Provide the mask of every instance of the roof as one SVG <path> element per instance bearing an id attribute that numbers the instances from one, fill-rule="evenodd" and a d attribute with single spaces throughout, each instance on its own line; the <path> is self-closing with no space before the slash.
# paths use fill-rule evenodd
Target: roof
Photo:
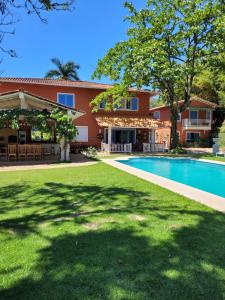
<path id="1" fill-rule="evenodd" d="M 204 104 L 213 107 L 211 108 L 216 108 L 218 105 L 214 103 L 203 99 L 197 96 L 195 96 L 191 98 L 190 101 L 190 102 L 195 101 L 200 102 Z M 151 108 L 150 111 L 161 110 L 159 109 L 165 108 L 170 106 L 168 105 L 162 105 L 160 106 Z M 185 100 L 180 100 L 179 102 L 181 105 L 184 101 Z"/>
<path id="2" fill-rule="evenodd" d="M 13 83 L 32 84 L 54 86 L 81 88 L 91 89 L 95 89 L 106 90 L 113 87 L 113 84 L 105 84 L 86 81 L 75 81 L 60 79 L 37 78 L 30 78 L 10 77 L 0 77 L 0 82 L 5 83 Z M 144 93 L 148 93 L 154 95 L 156 94 L 156 92 L 148 90 L 142 89 L 143 90 L 138 90 L 134 88 L 130 88 L 129 91 Z"/>
<path id="3" fill-rule="evenodd" d="M 104 127 L 115 127 L 134 128 L 153 128 L 164 127 L 163 122 L 161 122 L 152 118 L 148 117 L 133 117 L 121 116 L 117 117 L 107 116 L 98 116 L 97 115 L 96 120 L 99 126 Z"/>
<path id="4" fill-rule="evenodd" d="M 71 108 L 68 107 L 60 104 L 49 99 L 42 97 L 20 89 L 21 90 L 17 90 L 5 92 L 0 94 L 0 101 L 8 101 L 21 97 L 21 94 L 26 97 L 33 100 L 38 100 L 43 103 L 47 103 L 49 106 L 53 106 L 62 108 L 62 109 L 70 111 L 74 113 L 78 113 L 80 116 L 85 114 L 85 112 L 77 109 Z"/>

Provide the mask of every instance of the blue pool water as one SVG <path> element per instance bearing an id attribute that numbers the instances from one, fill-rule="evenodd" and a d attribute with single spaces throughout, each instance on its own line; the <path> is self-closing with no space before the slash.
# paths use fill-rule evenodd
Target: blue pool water
<path id="1" fill-rule="evenodd" d="M 118 160 L 119 162 L 136 168 L 142 170 L 188 185 L 205 191 L 211 193 L 221 196 L 225 198 L 225 165 L 221 165 L 212 163 L 203 162 L 195 160 L 183 158 L 176 158 L 154 157 L 149 157 L 145 158 L 131 158 L 127 160 Z"/>

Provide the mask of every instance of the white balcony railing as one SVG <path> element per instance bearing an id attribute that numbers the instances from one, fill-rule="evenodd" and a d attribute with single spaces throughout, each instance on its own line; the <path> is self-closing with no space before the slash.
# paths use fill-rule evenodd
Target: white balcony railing
<path id="1" fill-rule="evenodd" d="M 198 128 L 200 127 L 211 128 L 211 120 L 209 119 L 183 119 L 183 122 L 182 120 L 183 127 L 188 128 Z"/>
<path id="2" fill-rule="evenodd" d="M 101 146 L 101 150 L 106 152 L 110 152 L 127 153 L 131 153 L 132 151 L 132 145 L 131 143 L 127 144 L 110 144 L 102 143 Z"/>

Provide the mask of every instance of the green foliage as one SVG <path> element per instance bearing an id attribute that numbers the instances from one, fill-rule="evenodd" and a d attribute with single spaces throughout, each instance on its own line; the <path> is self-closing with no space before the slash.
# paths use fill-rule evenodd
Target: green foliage
<path id="1" fill-rule="evenodd" d="M 14 129 L 19 129 L 20 123 L 20 119 L 23 119 L 27 126 L 37 128 L 42 132 L 47 133 L 51 132 L 51 128 L 50 121 L 51 120 L 55 121 L 55 128 L 57 137 L 59 140 L 63 137 L 65 137 L 67 141 L 71 141 L 77 134 L 77 130 L 70 116 L 68 116 L 67 111 L 63 110 L 59 108 L 54 108 L 50 114 L 47 110 L 42 111 L 34 110 L 18 109 L 4 110 L 0 111 L 0 128 L 4 128 L 6 124 L 10 127 Z"/>
<path id="2" fill-rule="evenodd" d="M 7 123 L 11 128 L 15 129 L 19 129 L 20 123 L 20 119 L 26 121 L 27 126 L 32 127 L 37 127 L 43 132 L 49 132 L 50 128 L 49 122 L 48 121 L 49 117 L 49 113 L 46 111 L 31 110 L 21 109 L 12 109 L 8 110 L 1 110 L 0 113 L 0 128 L 4 128 Z"/>
<path id="3" fill-rule="evenodd" d="M 68 116 L 67 112 L 61 109 L 57 108 L 55 109 L 53 109 L 50 116 L 51 119 L 55 120 L 56 124 L 56 133 L 57 137 L 59 140 L 64 137 L 65 137 L 67 141 L 71 141 L 76 135 L 77 134 L 77 130 L 74 124 L 73 123 L 72 118 L 69 116 Z"/>
<path id="4" fill-rule="evenodd" d="M 219 136 L 219 145 L 220 147 L 225 149 L 225 124 L 224 122 L 220 129 Z"/>
<path id="5" fill-rule="evenodd" d="M 192 0 L 148 0 L 144 9 L 137 10 L 131 2 L 125 2 L 125 6 L 130 13 L 126 19 L 129 21 L 130 27 L 127 33 L 127 40 L 119 42 L 112 48 L 108 52 L 103 59 L 99 60 L 97 68 L 93 75 L 96 79 L 102 76 L 107 76 L 112 80 L 116 82 L 120 81 L 123 87 L 135 87 L 139 89 L 143 87 L 152 87 L 159 90 L 163 96 L 171 111 L 172 133 L 172 147 L 176 147 L 177 143 L 176 134 L 177 114 L 188 107 L 193 87 L 193 81 L 196 75 L 201 72 L 207 60 L 224 51 L 225 30 L 225 3 L 221 0 L 208 1 Z M 180 107 L 177 103 L 181 96 L 184 100 L 184 104 Z M 94 100 L 94 105 L 102 100 L 101 96 Z"/>
<path id="6" fill-rule="evenodd" d="M 91 146 L 87 148 L 81 152 L 81 153 L 90 158 L 95 158 L 97 155 L 97 149 L 94 147 Z"/>
<path id="7" fill-rule="evenodd" d="M 170 151 L 170 153 L 175 154 L 187 154 L 187 151 L 184 149 L 179 145 L 178 146 Z"/>
<path id="8" fill-rule="evenodd" d="M 61 62 L 58 58 L 52 58 L 51 60 L 53 64 L 58 68 L 56 69 L 50 70 L 46 73 L 45 78 L 54 78 L 68 80 L 80 80 L 78 75 L 77 72 L 77 70 L 81 67 L 78 65 L 74 63 L 76 62 L 70 61 L 69 61 L 66 63 L 65 64 Z"/>
<path id="9" fill-rule="evenodd" d="M 95 98 L 91 103 L 94 112 L 98 111 L 99 105 L 102 102 L 106 103 L 105 104 L 105 110 L 107 111 L 116 110 L 121 105 L 121 101 L 125 98 L 127 98 L 129 95 L 127 86 L 123 85 L 119 85 L 117 84 L 113 87 L 97 95 Z"/>
<path id="10" fill-rule="evenodd" d="M 195 79 L 193 87 L 193 93 L 198 96 L 204 99 L 215 103 L 221 106 L 221 107 L 225 107 L 225 65 L 222 69 L 221 66 L 224 66 L 223 65 L 222 61 L 221 64 L 220 68 L 216 67 L 208 67 L 207 70 L 202 71 Z"/>

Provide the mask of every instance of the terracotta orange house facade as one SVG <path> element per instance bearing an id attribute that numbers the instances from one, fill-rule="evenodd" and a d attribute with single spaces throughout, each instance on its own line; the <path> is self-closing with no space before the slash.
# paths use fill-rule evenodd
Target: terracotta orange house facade
<path id="1" fill-rule="evenodd" d="M 80 81 L 74 81 L 43 79 L 21 78 L 0 78 L 0 97 L 5 93 L 9 94 L 18 91 L 26 92 L 37 98 L 41 97 L 47 101 L 50 101 L 84 113 L 74 120 L 76 126 L 79 134 L 74 142 L 84 145 L 91 145 L 104 148 L 111 152 L 118 152 L 143 151 L 143 143 L 149 143 L 154 140 L 156 128 L 163 128 L 164 124 L 158 120 L 154 119 L 149 111 L 150 105 L 150 98 L 156 93 L 145 90 L 138 91 L 134 89 L 130 89 L 130 98 L 124 101 L 118 110 L 109 113 L 104 111 L 104 103 L 100 104 L 98 112 L 93 113 L 90 104 L 94 97 L 103 91 L 111 87 L 111 85 Z M 31 137 L 29 133 L 22 138 L 28 140 L 24 142 L 30 142 Z M 117 145 L 115 149 L 107 149 L 108 144 Z M 130 148 L 124 149 L 123 145 L 131 145 Z M 20 143 L 20 135 L 17 142 Z"/>
<path id="2" fill-rule="evenodd" d="M 177 122 L 177 132 L 179 139 L 180 143 L 184 145 L 188 144 L 192 145 L 194 143 L 201 144 L 201 142 L 206 145 L 209 140 L 212 130 L 213 118 L 213 112 L 217 106 L 217 105 L 211 102 L 202 99 L 194 96 L 191 100 L 190 105 L 184 112 L 180 113 Z M 155 132 L 155 139 L 157 142 L 165 140 L 170 140 L 170 116 L 171 118 L 169 107 L 167 106 L 161 106 L 150 109 L 151 115 L 156 119 L 163 122 L 168 126 L 166 130 L 158 129 Z M 179 102 L 182 104 L 182 101 Z"/>

